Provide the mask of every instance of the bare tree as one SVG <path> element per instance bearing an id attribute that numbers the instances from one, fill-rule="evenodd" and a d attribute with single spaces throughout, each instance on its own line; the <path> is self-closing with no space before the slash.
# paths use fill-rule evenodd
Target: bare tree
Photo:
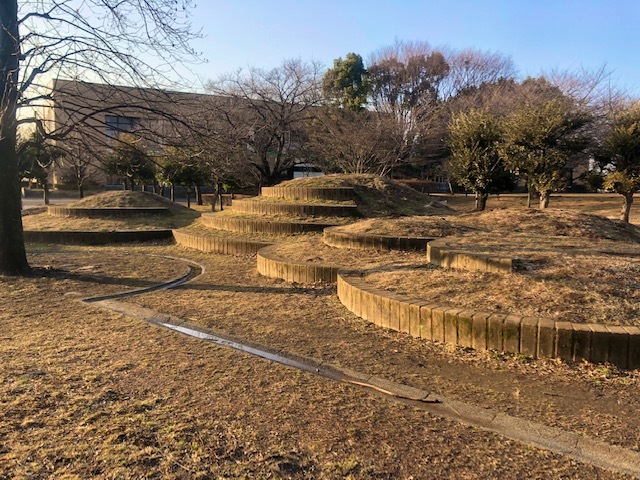
<path id="1" fill-rule="evenodd" d="M 219 131 L 223 135 L 229 133 L 236 142 L 236 147 L 242 147 L 247 158 L 259 173 L 263 184 L 270 185 L 276 182 L 280 174 L 292 166 L 299 157 L 301 145 L 304 141 L 304 123 L 308 112 L 318 105 L 321 99 L 321 87 L 320 66 L 314 63 L 309 64 L 298 60 L 285 60 L 279 67 L 269 70 L 251 68 L 247 72 L 239 71 L 234 74 L 224 76 L 217 81 L 208 83 L 208 92 L 221 98 L 211 106 L 216 115 L 225 120 L 227 124 Z"/>
<path id="2" fill-rule="evenodd" d="M 19 7 L 17 0 L 8 0 L 0 3 L 0 156 L 0 274 L 17 274 L 28 270 L 23 238 L 20 211 L 20 196 L 17 173 L 16 131 L 18 126 L 27 123 L 34 123 L 41 134 L 52 139 L 61 139 L 75 129 L 75 121 L 53 132 L 46 126 L 47 118 L 33 116 L 32 112 L 46 110 L 53 99 L 48 85 L 52 78 L 61 77 L 158 88 L 168 85 L 174 66 L 194 53 L 187 45 L 192 36 L 187 16 L 191 6 L 191 0 L 86 0 L 81 2 L 70 0 L 42 0 L 35 2 L 21 2 Z"/>

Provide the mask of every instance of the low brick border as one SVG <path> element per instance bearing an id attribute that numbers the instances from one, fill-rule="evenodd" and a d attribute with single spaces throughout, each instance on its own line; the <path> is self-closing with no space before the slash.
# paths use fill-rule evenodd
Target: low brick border
<path id="1" fill-rule="evenodd" d="M 301 222 L 282 222 L 258 219 L 225 217 L 215 214 L 203 214 L 200 218 L 203 223 L 208 226 L 216 229 L 233 232 L 246 233 L 262 233 L 280 235 L 288 235 L 312 232 L 321 232 L 327 227 L 333 226 L 336 224 L 309 223 Z"/>
<path id="2" fill-rule="evenodd" d="M 291 282 L 311 284 L 314 283 L 335 283 L 337 278 L 337 273 L 340 267 L 319 264 L 315 264 L 310 262 L 299 262 L 289 261 L 282 258 L 272 252 L 278 246 L 274 245 L 260 250 L 257 255 L 257 271 L 262 275 L 271 278 L 279 278 Z"/>
<path id="3" fill-rule="evenodd" d="M 383 235 L 365 234 L 346 232 L 340 230 L 341 227 L 332 227 L 324 229 L 323 239 L 324 243 L 330 246 L 341 248 L 347 248 L 367 250 L 381 250 L 424 251 L 428 243 L 434 240 L 434 238 L 416 237 L 399 237 Z"/>
<path id="4" fill-rule="evenodd" d="M 481 350 L 494 350 L 540 358 L 557 358 L 566 361 L 578 361 L 585 360 L 595 363 L 609 362 L 621 368 L 640 369 L 640 327 L 609 326 L 598 324 L 581 324 L 515 315 L 495 314 L 480 311 L 437 305 L 425 300 L 396 294 L 368 285 L 356 271 L 340 270 L 337 277 L 337 290 L 340 301 L 352 313 L 379 326 L 410 334 L 415 337 Z"/>
<path id="5" fill-rule="evenodd" d="M 327 187 L 303 187 L 276 186 L 272 187 L 261 187 L 261 195 L 265 197 L 298 199 L 303 200 L 309 200 L 316 199 L 323 200 L 346 201 L 355 201 L 356 197 L 355 190 L 350 187 L 337 187 L 333 188 Z"/>
<path id="6" fill-rule="evenodd" d="M 199 235 L 178 230 L 173 230 L 173 237 L 178 245 L 208 253 L 216 253 L 228 255 L 251 255 L 256 254 L 260 249 L 273 244 L 266 242 L 259 242 L 246 239 L 230 238 Z"/>
<path id="7" fill-rule="evenodd" d="M 39 231 L 25 230 L 23 233 L 25 242 L 42 243 L 67 244 L 100 245 L 115 243 L 144 242 L 166 240 L 172 238 L 172 230 L 132 230 L 110 231 Z"/>
<path id="8" fill-rule="evenodd" d="M 48 214 L 57 217 L 73 217 L 94 218 L 117 217 L 128 217 L 140 215 L 161 215 L 170 213 L 169 209 L 162 207 L 133 207 L 111 208 L 76 208 L 60 206 L 48 206 Z"/>
<path id="9" fill-rule="evenodd" d="M 325 216 L 350 217 L 359 215 L 356 205 L 306 204 L 302 204 L 272 203 L 249 200 L 234 200 L 231 208 L 235 211 L 245 213 L 271 215 L 283 214 L 288 215 L 296 215 L 305 217 L 314 216 L 320 217 Z"/>
<path id="10" fill-rule="evenodd" d="M 449 241 L 447 237 L 428 242 L 427 247 L 427 260 L 432 264 L 444 268 L 453 268 L 465 270 L 490 272 L 499 273 L 509 273 L 513 271 L 515 267 L 515 262 L 513 258 L 485 254 L 481 254 L 450 248 L 447 242 Z"/>

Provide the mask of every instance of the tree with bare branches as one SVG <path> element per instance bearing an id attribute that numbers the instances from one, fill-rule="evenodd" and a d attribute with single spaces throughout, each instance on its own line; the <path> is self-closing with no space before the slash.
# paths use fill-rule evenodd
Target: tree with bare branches
<path id="1" fill-rule="evenodd" d="M 231 131 L 231 138 L 241 143 L 235 145 L 242 147 L 247 158 L 260 175 L 261 184 L 272 185 L 278 180 L 280 175 L 298 160 L 302 151 L 301 147 L 305 140 L 304 126 L 308 113 L 321 102 L 321 81 L 319 65 L 306 63 L 299 60 L 284 60 L 280 66 L 269 70 L 253 68 L 224 76 L 217 81 L 208 83 L 208 92 L 220 98 L 213 103 L 212 110 L 220 118 L 225 120 L 226 124 L 220 131 L 222 136 Z"/>
<path id="2" fill-rule="evenodd" d="M 47 119 L 32 113 L 44 111 L 53 100 L 49 86 L 51 80 L 60 77 L 155 88 L 168 85 L 174 65 L 194 54 L 187 43 L 193 36 L 188 19 L 192 0 L 86 0 L 81 2 L 73 0 L 44 0 L 20 3 L 16 0 L 0 1 L 0 164 L 0 274 L 19 274 L 29 270 L 23 241 L 17 163 L 16 133 L 19 125 L 34 123 L 41 135 L 53 140 L 63 138 L 75 129 L 75 120 L 52 131 L 47 124 Z"/>

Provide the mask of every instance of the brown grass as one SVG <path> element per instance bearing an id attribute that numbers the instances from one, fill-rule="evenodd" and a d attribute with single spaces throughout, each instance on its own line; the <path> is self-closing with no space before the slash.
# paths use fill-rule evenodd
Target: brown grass
<path id="1" fill-rule="evenodd" d="M 343 187 L 349 187 L 355 190 L 358 209 L 364 217 L 378 217 L 396 215 L 441 215 L 451 213 L 450 209 L 440 204 L 436 198 L 421 193 L 411 188 L 387 178 L 374 175 L 358 174 L 341 174 L 302 178 L 281 183 L 280 186 L 289 186 L 326 187 L 330 188 Z"/>
<path id="2" fill-rule="evenodd" d="M 544 236 L 565 236 L 582 238 L 605 239 L 624 241 L 640 241 L 640 227 L 594 215 L 568 210 L 550 208 L 545 210 L 516 208 L 505 208 L 476 213 L 469 213 L 457 215 L 375 219 L 367 220 L 339 228 L 346 232 L 404 236 L 439 237 L 464 234 L 472 232 L 489 232 L 501 238 L 513 234 L 525 234 Z"/>
<path id="3" fill-rule="evenodd" d="M 138 207 L 158 207 L 167 208 L 175 212 L 180 212 L 184 213 L 190 211 L 185 207 L 172 201 L 154 193 L 149 192 L 129 191 L 109 191 L 90 196 L 67 205 L 68 207 L 81 208 L 115 208 Z"/>
<path id="4" fill-rule="evenodd" d="M 51 276 L 46 274 L 29 278 L 0 278 L 0 294 L 5 301 L 0 315 L 3 325 L 0 344 L 1 478 L 315 478 L 525 478 L 618 478 L 622 477 L 552 454 L 394 404 L 356 390 L 222 348 L 206 344 L 125 317 L 75 302 L 69 293 L 98 294 L 105 287 L 79 276 Z M 352 355 L 351 367 L 374 370 L 372 365 L 394 365 L 387 359 L 431 355 L 412 340 L 369 329 L 355 318 L 346 318 L 333 296 L 325 296 L 322 290 L 302 290 L 255 276 L 252 260 L 194 254 L 208 265 L 206 278 L 172 293 L 160 292 L 139 300 L 161 310 L 205 322 L 216 321 L 218 329 L 241 332 L 249 338 L 260 331 L 263 339 L 305 347 L 313 345 L 325 352 L 327 361 L 348 362 L 345 352 Z M 119 278 L 117 265 L 148 278 L 159 267 L 136 253 L 192 254 L 172 248 L 129 247 L 108 249 L 67 249 L 58 255 L 30 257 L 33 264 L 42 267 L 53 263 L 60 271 L 77 272 L 84 258 L 89 266 L 99 263 L 112 278 Z M 576 427 L 621 437 L 633 443 L 638 431 L 630 415 L 627 429 L 600 396 L 595 424 L 580 424 L 590 416 L 563 415 L 557 397 L 549 397 L 546 414 L 569 420 Z M 617 385 L 635 378 L 608 373 L 604 397 L 623 399 L 631 409 L 636 405 Z M 565 376 L 569 373 L 576 389 L 600 384 L 602 376 L 558 366 Z M 454 354 L 436 348 L 431 365 L 459 362 Z M 300 306 L 312 307 L 303 317 L 313 331 L 301 327 Z M 555 373 L 549 373 L 547 388 L 554 390 Z M 521 376 L 531 367 L 513 364 Z M 469 395 L 493 394 L 485 389 L 483 393 L 467 387 Z M 114 262 L 114 257 L 129 256 L 125 264 Z M 496 369 L 505 362 L 493 360 Z M 392 370 L 382 374 L 393 378 Z"/>

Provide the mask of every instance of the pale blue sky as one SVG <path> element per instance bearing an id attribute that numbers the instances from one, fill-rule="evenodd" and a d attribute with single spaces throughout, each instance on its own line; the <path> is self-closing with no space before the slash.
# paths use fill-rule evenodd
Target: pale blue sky
<path id="1" fill-rule="evenodd" d="M 194 27 L 202 28 L 205 38 L 193 44 L 208 60 L 208 64 L 196 66 L 194 70 L 203 80 L 212 79 L 223 73 L 249 66 L 268 68 L 276 66 L 285 58 L 314 59 L 329 67 L 334 59 L 349 52 L 359 53 L 366 59 L 369 54 L 400 39 L 410 41 L 428 41 L 433 47 L 446 46 L 461 49 L 470 47 L 504 54 L 511 57 L 522 76 L 539 74 L 543 69 L 595 69 L 606 63 L 616 84 L 640 96 L 640 0 L 399 0 L 395 1 L 359 0 L 290 1 L 286 0 L 199 0 L 193 19 Z"/>

